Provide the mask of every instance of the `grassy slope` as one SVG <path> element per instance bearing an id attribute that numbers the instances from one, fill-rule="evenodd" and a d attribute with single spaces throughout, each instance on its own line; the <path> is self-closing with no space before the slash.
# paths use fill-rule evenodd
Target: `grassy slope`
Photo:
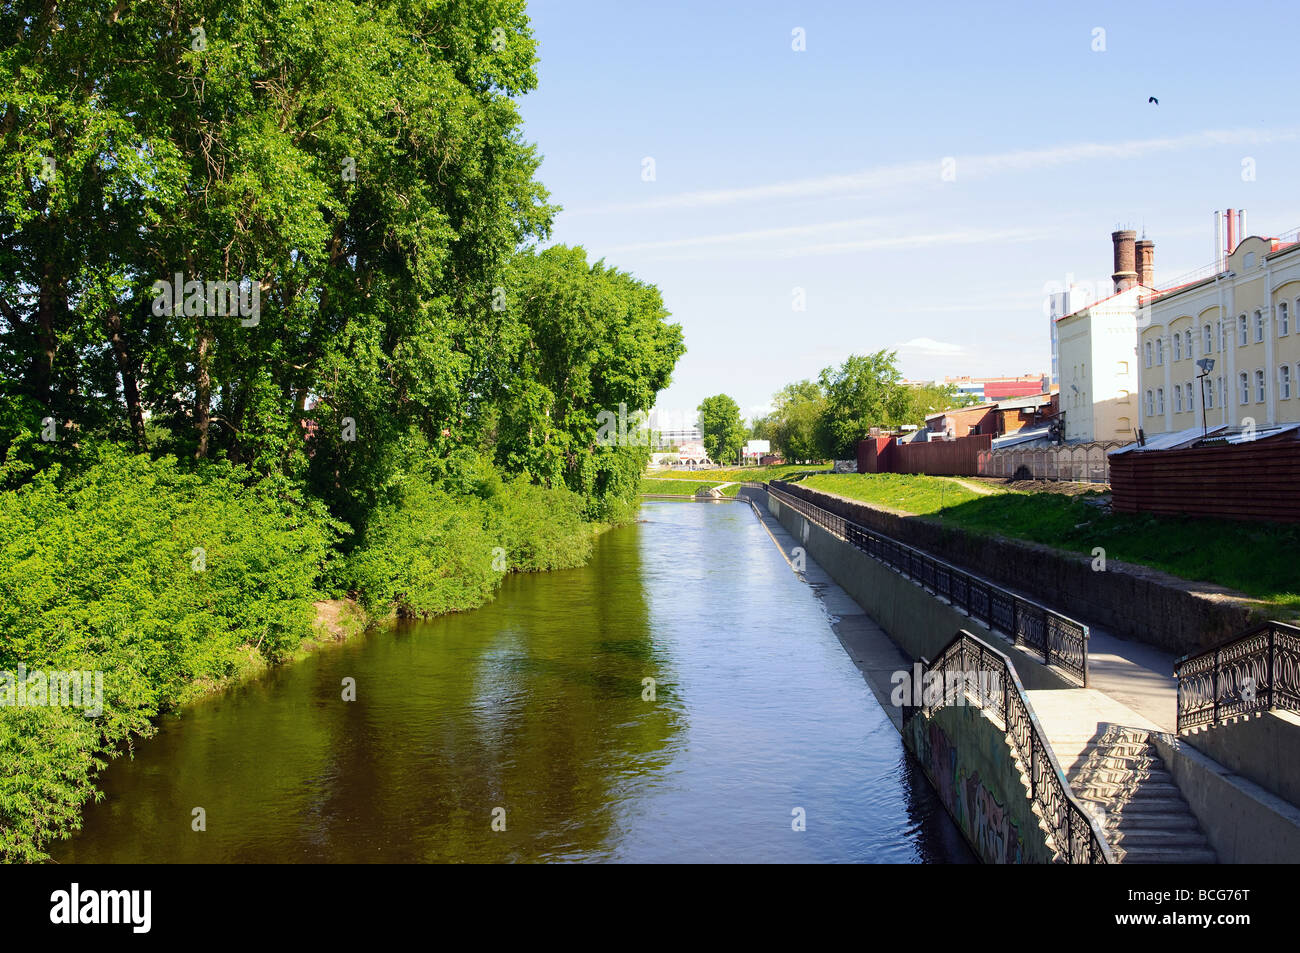
<path id="1" fill-rule="evenodd" d="M 802 481 L 803 485 L 900 510 L 933 517 L 975 532 L 1025 539 L 1088 555 L 1101 546 L 1109 559 L 1149 566 L 1186 579 L 1222 585 L 1275 604 L 1280 615 L 1293 616 L 1300 612 L 1300 569 L 1295 565 L 1300 548 L 1300 526 L 1145 515 L 1109 514 L 1083 501 L 1097 494 L 1075 497 L 1051 493 L 1002 492 L 982 497 L 949 478 L 885 474 L 815 476 Z"/>

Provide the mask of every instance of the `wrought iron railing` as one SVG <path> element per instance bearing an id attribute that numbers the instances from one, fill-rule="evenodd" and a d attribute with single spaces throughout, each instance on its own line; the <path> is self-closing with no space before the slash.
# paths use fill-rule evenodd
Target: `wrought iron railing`
<path id="1" fill-rule="evenodd" d="M 1007 656 L 963 629 L 939 652 L 933 662 L 921 659 L 921 686 L 935 685 L 933 696 L 923 693 L 921 706 L 903 708 L 904 727 L 920 712 L 930 715 L 946 705 L 974 703 L 1005 728 L 1008 741 L 1024 771 L 1030 799 L 1048 834 L 1056 862 L 1074 864 L 1113 864 L 1114 857 L 1095 818 L 1078 802 L 1045 736 L 1013 666 Z"/>
<path id="2" fill-rule="evenodd" d="M 1177 681 L 1177 731 L 1182 731 L 1216 724 L 1255 712 L 1273 709 L 1300 710 L 1300 628 L 1279 622 L 1266 622 L 1210 649 L 1186 655 L 1174 662 L 1174 674 Z"/>
<path id="3" fill-rule="evenodd" d="M 1087 687 L 1089 629 L 1086 625 L 1002 588 L 992 583 L 799 497 L 769 485 L 768 493 L 816 524 L 901 573 L 934 594 L 940 596 L 992 631 L 1000 633 L 1017 645 L 1026 647 L 1041 657 L 1045 663 L 1063 671 Z"/>

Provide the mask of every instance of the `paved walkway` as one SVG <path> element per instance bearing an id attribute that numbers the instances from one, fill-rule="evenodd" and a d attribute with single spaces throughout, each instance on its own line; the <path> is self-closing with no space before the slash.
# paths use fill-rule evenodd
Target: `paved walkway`
<path id="1" fill-rule="evenodd" d="M 1176 680 L 1172 677 L 1174 655 L 1148 645 L 1119 638 L 1086 618 L 1078 620 L 1089 625 L 1089 688 L 1106 696 L 1120 707 L 1111 709 L 1111 716 L 1126 727 L 1155 729 L 1174 733 L 1176 725 Z M 860 635 L 865 626 L 884 633 L 821 568 L 808 558 L 805 578 L 827 601 L 828 612 L 841 619 L 841 640 L 861 669 L 862 661 L 880 656 L 881 649 L 868 645 Z M 760 516 L 777 543 L 787 554 L 798 544 L 760 504 Z M 1021 596 L 1043 603 L 1042 598 L 1020 591 Z M 905 658 L 905 668 L 911 661 L 894 645 L 899 655 Z M 853 616 L 862 616 L 866 621 L 854 620 Z M 1130 714 L 1120 715 L 1121 708 Z"/>

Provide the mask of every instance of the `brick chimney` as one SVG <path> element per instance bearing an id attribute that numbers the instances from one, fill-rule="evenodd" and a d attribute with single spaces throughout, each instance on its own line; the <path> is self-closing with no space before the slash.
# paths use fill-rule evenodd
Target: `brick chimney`
<path id="1" fill-rule="evenodd" d="M 1154 242 L 1144 239 L 1136 242 L 1135 246 L 1137 281 L 1140 285 L 1149 288 L 1154 288 Z"/>
<path id="2" fill-rule="evenodd" d="M 1114 273 L 1112 277 L 1116 293 L 1126 290 L 1136 283 L 1138 276 L 1135 266 L 1135 245 L 1136 233 L 1132 230 L 1120 230 L 1112 233 L 1114 249 Z"/>

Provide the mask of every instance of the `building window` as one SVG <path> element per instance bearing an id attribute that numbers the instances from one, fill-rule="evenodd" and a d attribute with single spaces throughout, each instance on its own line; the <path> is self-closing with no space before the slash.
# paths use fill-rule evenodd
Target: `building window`
<path id="1" fill-rule="evenodd" d="M 1226 323 L 1224 319 L 1219 319 L 1218 323 L 1219 337 L 1219 351 L 1226 351 Z"/>
<path id="2" fill-rule="evenodd" d="M 1149 368 L 1153 365 L 1153 345 L 1151 341 L 1147 341 L 1145 344 L 1145 366 Z"/>
<path id="3" fill-rule="evenodd" d="M 1187 359 L 1192 359 L 1193 355 L 1193 334 L 1190 328 L 1184 332 L 1185 346 L 1185 351 Z"/>
<path id="4" fill-rule="evenodd" d="M 1263 369 L 1257 369 L 1255 373 L 1256 389 L 1256 399 L 1258 403 L 1263 403 L 1266 399 L 1266 376 Z"/>
<path id="5" fill-rule="evenodd" d="M 1290 399 L 1291 393 L 1291 369 L 1289 365 L 1284 364 L 1279 367 L 1279 398 L 1284 400 Z"/>
<path id="6" fill-rule="evenodd" d="M 1181 385 L 1174 385 L 1173 395 L 1174 399 L 1174 409 L 1175 413 L 1183 413 L 1183 391 Z"/>
<path id="7" fill-rule="evenodd" d="M 1150 417 L 1154 416 L 1154 405 L 1153 390 L 1148 389 L 1145 396 L 1146 404 L 1146 416 Z"/>
<path id="8" fill-rule="evenodd" d="M 1248 320 L 1247 315 L 1243 313 L 1239 317 L 1239 335 L 1239 346 L 1244 346 L 1248 344 Z"/>
<path id="9" fill-rule="evenodd" d="M 1208 381 L 1209 385 L 1207 388 L 1203 382 L 1202 385 L 1205 403 L 1207 409 L 1212 409 L 1214 406 L 1214 381 Z"/>
<path id="10" fill-rule="evenodd" d="M 1203 341 L 1204 353 L 1209 355 L 1213 350 L 1213 342 L 1212 329 L 1211 325 L 1207 323 L 1203 328 Z"/>
<path id="11" fill-rule="evenodd" d="M 1173 360 L 1178 361 L 1182 360 L 1182 334 L 1176 331 L 1173 335 Z"/>
<path id="12" fill-rule="evenodd" d="M 1278 336 L 1287 336 L 1289 333 L 1289 314 L 1288 305 L 1285 301 L 1278 304 Z"/>
<path id="13" fill-rule="evenodd" d="M 1164 357 L 1163 338 L 1157 338 L 1155 342 L 1155 350 L 1156 364 L 1161 367 L 1164 363 Z"/>
<path id="14" fill-rule="evenodd" d="M 1243 405 L 1250 403 L 1249 382 L 1249 376 L 1245 371 L 1239 374 L 1240 396 L 1240 403 Z"/>
<path id="15" fill-rule="evenodd" d="M 1163 388 L 1156 388 L 1156 413 L 1159 415 L 1164 415 L 1165 411 L 1164 394 Z"/>
<path id="16" fill-rule="evenodd" d="M 1255 313 L 1255 342 L 1259 343 L 1264 341 L 1265 331 L 1265 317 L 1263 311 L 1257 309 Z"/>

